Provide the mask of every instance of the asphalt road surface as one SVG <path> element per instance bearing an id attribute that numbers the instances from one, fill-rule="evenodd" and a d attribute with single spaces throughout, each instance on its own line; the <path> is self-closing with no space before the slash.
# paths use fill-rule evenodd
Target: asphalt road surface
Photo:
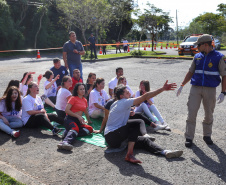
<path id="1" fill-rule="evenodd" d="M 184 137 L 185 125 L 187 114 L 187 107 L 186 105 L 189 93 L 190 86 L 188 83 L 184 88 L 180 96 L 176 98 L 176 91 L 164 92 L 153 99 L 156 105 L 164 118 L 172 129 L 172 132 L 162 131 L 153 134 L 152 128 L 147 128 L 149 134 L 156 137 L 156 143 L 167 149 L 173 149 L 183 150 L 184 153 L 181 158 L 168 160 L 163 157 L 154 155 L 142 150 L 135 149 L 134 153 L 137 158 L 143 162 L 141 165 L 134 165 L 123 161 L 127 150 L 117 153 L 105 154 L 103 150 L 107 149 L 99 147 L 79 141 L 75 141 L 74 148 L 71 152 L 61 151 L 56 148 L 61 139 L 44 130 L 22 128 L 20 137 L 16 139 L 12 139 L 6 134 L 0 131 L 0 169 L 20 181 L 27 184 L 50 184 L 54 185 L 71 184 L 160 184 L 168 185 L 175 184 L 216 184 L 220 185 L 226 184 L 226 147 L 225 102 L 216 105 L 214 116 L 213 134 L 212 138 L 215 144 L 211 146 L 207 146 L 202 139 L 202 122 L 204 115 L 203 107 L 201 106 L 198 114 L 196 132 L 193 148 L 189 149 L 184 146 Z M 95 72 L 97 76 L 105 78 L 106 90 L 108 81 L 115 76 L 115 69 L 120 66 L 124 68 L 124 75 L 127 79 L 131 89 L 135 92 L 138 90 L 139 82 L 144 79 L 150 80 L 151 90 L 162 87 L 167 79 L 170 83 L 175 82 L 180 85 L 191 63 L 191 60 L 159 59 L 141 59 L 129 58 L 129 59 L 89 62 L 83 63 L 83 68 L 84 80 L 86 80 L 89 72 Z M 48 55 L 44 56 L 41 53 L 41 59 L 29 58 L 30 57 L 18 58 L 5 58 L 0 60 L 0 72 L 1 76 L 0 85 L 0 93 L 3 94 L 9 80 L 14 79 L 20 80 L 24 72 L 29 71 L 35 71 L 34 79 L 37 79 L 38 74 L 42 74 L 52 66 L 52 58 L 57 57 L 63 58 L 61 54 Z M 42 79 L 40 87 L 41 95 L 44 91 L 43 83 L 46 80 Z M 219 86 L 217 89 L 217 97 L 221 90 Z"/>

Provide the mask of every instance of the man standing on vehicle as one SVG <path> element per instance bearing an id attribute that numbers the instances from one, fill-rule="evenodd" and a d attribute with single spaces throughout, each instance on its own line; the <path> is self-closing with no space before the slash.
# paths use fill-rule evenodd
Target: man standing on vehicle
<path id="1" fill-rule="evenodd" d="M 190 68 L 185 77 L 180 87 L 177 92 L 177 96 L 179 96 L 182 90 L 184 85 L 191 80 L 192 87 L 191 88 L 190 93 L 187 104 L 188 108 L 188 116 L 186 122 L 186 127 L 185 136 L 186 140 L 185 145 L 187 147 L 191 147 L 193 143 L 194 133 L 195 135 L 196 120 L 197 114 L 200 107 L 201 101 L 202 101 L 205 113 L 205 116 L 203 122 L 203 140 L 209 145 L 214 144 L 211 138 L 212 130 L 213 118 L 213 114 L 216 102 L 216 88 L 221 82 L 222 86 L 222 90 L 217 100 L 219 100 L 218 104 L 219 103 L 223 102 L 224 98 L 226 94 L 226 59 L 224 55 L 217 51 L 212 48 L 212 39 L 210 35 L 206 34 L 200 36 L 195 44 L 200 52 L 196 54 L 194 58 Z M 222 83 L 220 77 L 222 75 Z"/>
<path id="2" fill-rule="evenodd" d="M 76 35 L 74 31 L 70 31 L 69 34 L 69 36 L 70 40 L 65 43 L 63 47 L 63 58 L 65 65 L 65 66 L 68 70 L 69 67 L 70 75 L 72 78 L 73 76 L 73 70 L 75 69 L 79 69 L 81 74 L 81 78 L 83 79 L 82 66 L 81 59 L 81 55 L 84 55 L 85 53 L 82 43 L 80 41 L 76 40 Z"/>

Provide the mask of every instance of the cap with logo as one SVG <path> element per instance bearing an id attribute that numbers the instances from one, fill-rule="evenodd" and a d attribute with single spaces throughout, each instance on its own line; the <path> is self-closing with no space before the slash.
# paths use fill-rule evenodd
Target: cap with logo
<path id="1" fill-rule="evenodd" d="M 210 35 L 208 34 L 204 34 L 200 36 L 199 35 L 198 40 L 193 44 L 197 45 L 201 43 L 204 43 L 212 41 L 212 39 Z"/>

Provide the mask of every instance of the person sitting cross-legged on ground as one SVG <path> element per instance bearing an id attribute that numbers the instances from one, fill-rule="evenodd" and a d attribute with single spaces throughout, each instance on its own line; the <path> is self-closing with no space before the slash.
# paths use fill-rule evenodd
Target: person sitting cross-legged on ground
<path id="1" fill-rule="evenodd" d="M 9 87 L 7 93 L 6 91 L 6 96 L 4 96 L 1 98 L 0 99 L 0 130 L 1 130 L 12 136 L 16 138 L 19 137 L 20 133 L 19 129 L 18 131 L 14 130 L 14 128 L 19 128 L 23 126 L 23 124 L 21 119 L 22 109 L 21 111 L 22 105 L 21 98 L 19 89 L 15 86 L 11 86 L 12 87 Z"/>
<path id="2" fill-rule="evenodd" d="M 70 76 L 64 76 L 62 80 L 61 87 L 58 91 L 56 101 L 55 109 L 58 116 L 63 118 L 63 120 L 66 116 L 66 115 L 65 111 L 66 107 L 68 101 L 72 95 L 70 91 L 69 90 L 69 89 L 72 85 L 72 80 Z"/>
<path id="3" fill-rule="evenodd" d="M 105 82 L 103 78 L 97 78 L 95 83 L 94 88 L 90 93 L 89 100 L 89 114 L 91 118 L 105 117 L 104 116 L 104 110 L 105 110 L 104 106 L 107 100 L 108 101 L 110 99 L 105 90 L 104 91 Z"/>
<path id="4" fill-rule="evenodd" d="M 72 93 L 73 91 L 73 90 L 76 84 L 80 82 L 81 83 L 83 83 L 83 81 L 81 77 L 81 74 L 79 69 L 74 69 L 73 72 L 73 76 L 71 77 L 72 79 L 72 85 L 69 89 Z"/>
<path id="5" fill-rule="evenodd" d="M 89 104 L 89 97 L 90 93 L 94 88 L 95 83 L 96 79 L 96 74 L 91 72 L 90 74 L 89 72 L 88 78 L 86 83 L 86 87 L 87 91 L 86 96 L 87 101 Z"/>
<path id="6" fill-rule="evenodd" d="M 166 126 L 154 123 L 153 121 L 149 119 L 145 116 L 144 117 L 142 110 L 141 112 L 135 111 L 135 107 L 131 107 L 131 112 L 129 120 L 130 119 L 140 119 L 144 120 L 145 124 L 149 125 L 154 128 L 154 131 L 162 130 L 165 129 Z M 127 83 L 126 78 L 124 76 L 120 76 L 118 80 L 118 85 L 121 84 L 122 84 L 127 87 L 127 89 L 130 93 L 131 94 L 131 98 L 134 98 L 135 96 L 135 95 L 131 89 L 128 85 L 126 85 Z"/>
<path id="7" fill-rule="evenodd" d="M 72 145 L 76 138 L 77 137 L 81 136 L 85 136 L 93 132 L 93 128 L 91 126 L 87 125 L 85 121 L 82 116 L 84 112 L 87 119 L 88 123 L 91 123 L 88 112 L 88 106 L 87 101 L 84 97 L 84 96 L 86 92 L 85 88 L 85 84 L 81 83 L 77 83 L 73 91 L 73 95 L 69 100 L 66 106 L 65 113 L 66 111 L 67 116 L 66 116 L 64 121 L 64 125 L 66 129 L 63 135 L 63 142 L 61 142 L 57 145 L 59 149 L 72 150 L 73 146 Z"/>
<path id="8" fill-rule="evenodd" d="M 147 117 L 152 120 L 155 124 L 159 125 L 163 125 L 165 130 L 169 131 L 171 130 L 167 123 L 165 122 L 157 108 L 154 104 L 154 100 L 155 99 L 151 98 L 147 100 L 146 100 L 140 104 L 140 105 L 136 107 L 135 112 L 144 112 Z M 140 83 L 140 90 L 136 92 L 136 93 L 135 97 L 138 97 L 150 91 L 150 85 L 149 81 L 146 80 L 142 80 Z M 155 115 L 157 118 L 157 119 L 153 116 Z"/>
<path id="9" fill-rule="evenodd" d="M 59 79 L 60 75 L 57 75 L 55 78 L 53 72 L 51 70 L 47 70 L 43 76 L 44 78 L 45 76 L 47 80 L 45 81 L 44 86 L 44 93 L 55 105 L 56 101 L 56 94 L 58 90 L 58 88 L 56 82 Z M 47 105 L 49 104 L 44 104 Z"/>
<path id="10" fill-rule="evenodd" d="M 156 139 L 147 134 L 147 131 L 145 125 L 146 124 L 150 125 L 153 124 L 148 118 L 144 116 L 140 113 L 134 113 L 134 111 L 131 111 L 130 116 L 128 121 L 128 123 L 131 118 L 131 120 L 134 119 L 141 119 L 145 122 L 141 122 L 140 127 L 140 132 L 142 136 L 152 138 L 152 140 Z M 105 115 L 101 125 L 100 130 L 94 130 L 94 133 L 101 133 L 104 129 L 106 125 L 108 118 L 110 110 L 111 105 L 116 101 L 117 101 L 117 97 L 116 97 L 115 93 L 117 89 L 117 85 L 114 89 L 114 96 L 113 96 L 114 98 L 109 100 L 104 106 L 105 108 L 105 112 L 104 110 Z"/>
<path id="11" fill-rule="evenodd" d="M 64 120 L 61 118 L 60 118 L 55 114 L 47 114 L 45 109 L 44 108 L 43 103 L 41 99 L 37 94 L 39 94 L 39 88 L 36 82 L 30 82 L 28 85 L 28 89 L 27 94 L 23 100 L 22 103 L 22 120 L 25 127 L 33 128 L 41 126 L 43 126 L 51 130 L 53 134 L 53 135 L 57 135 L 62 130 L 53 126 L 53 125 L 49 122 L 54 121 L 60 124 L 63 124 Z"/>
<path id="12" fill-rule="evenodd" d="M 167 80 L 163 87 L 152 92 L 148 92 L 141 96 L 136 98 L 130 98 L 130 94 L 126 87 L 121 85 L 117 86 L 116 95 L 118 100 L 112 104 L 106 125 L 104 135 L 105 135 L 105 139 L 107 143 L 110 147 L 116 148 L 120 147 L 121 143 L 128 138 L 128 150 L 126 155 L 125 160 L 132 163 L 141 163 L 141 161 L 136 159 L 133 155 L 133 150 L 135 146 L 145 149 L 153 153 L 158 154 L 162 154 L 167 158 L 180 157 L 184 151 L 175 151 L 165 150 L 160 147 L 151 141 L 151 139 L 147 137 L 139 136 L 140 124 L 143 120 L 138 119 L 132 120 L 128 123 L 128 120 L 130 113 L 131 106 L 138 105 L 146 100 L 151 98 L 155 96 L 164 91 L 173 90 L 177 87 L 175 83 L 169 84 Z"/>

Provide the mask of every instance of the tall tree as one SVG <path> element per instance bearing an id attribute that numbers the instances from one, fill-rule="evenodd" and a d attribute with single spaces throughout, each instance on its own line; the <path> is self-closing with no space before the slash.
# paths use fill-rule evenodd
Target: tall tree
<path id="1" fill-rule="evenodd" d="M 57 4 L 58 10 L 63 12 L 66 16 L 66 18 L 64 18 L 65 22 L 70 25 L 74 25 L 76 27 L 81 30 L 83 38 L 85 42 L 85 44 L 87 44 L 85 34 L 88 29 L 97 29 L 99 25 L 104 25 L 108 22 L 107 17 L 108 14 L 111 14 L 111 9 L 107 1 L 103 0 L 94 0 L 96 1 L 90 0 L 57 0 Z"/>
<path id="2" fill-rule="evenodd" d="M 159 33 L 161 35 L 163 32 L 168 30 L 169 28 L 169 23 L 173 21 L 172 20 L 170 16 L 169 18 L 169 13 L 163 12 L 163 10 L 158 8 L 153 5 L 149 3 L 147 3 L 147 5 L 148 9 L 144 9 L 144 13 L 142 15 L 138 16 L 138 24 L 142 29 L 146 29 L 151 35 L 152 39 L 152 52 L 154 49 L 154 41 L 156 38 Z"/>

